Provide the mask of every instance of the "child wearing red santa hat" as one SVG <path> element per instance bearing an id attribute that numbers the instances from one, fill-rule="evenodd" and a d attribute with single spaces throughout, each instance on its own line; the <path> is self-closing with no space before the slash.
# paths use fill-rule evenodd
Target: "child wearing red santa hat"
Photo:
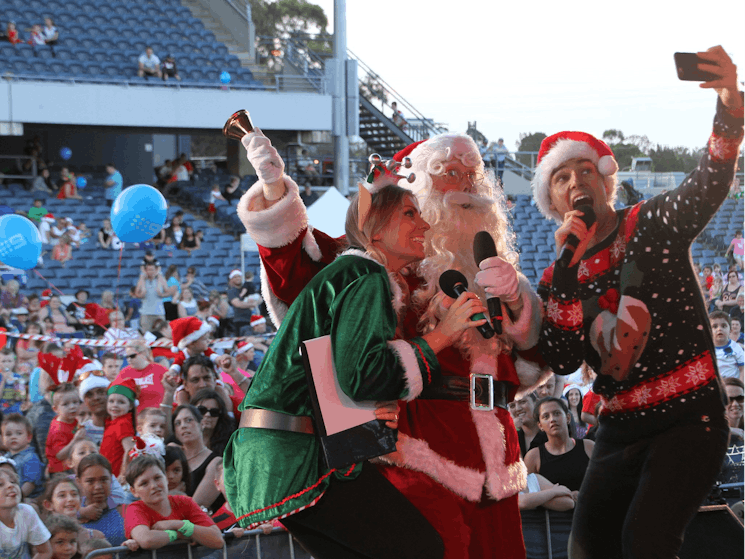
<path id="1" fill-rule="evenodd" d="M 180 374 L 183 363 L 190 357 L 203 354 L 215 363 L 219 356 L 212 350 L 208 347 L 209 341 L 208 335 L 212 332 L 212 326 L 206 322 L 202 322 L 198 317 L 187 317 L 174 320 L 170 322 L 173 343 L 172 352 L 178 354 L 168 371 L 169 376 L 175 377 Z"/>

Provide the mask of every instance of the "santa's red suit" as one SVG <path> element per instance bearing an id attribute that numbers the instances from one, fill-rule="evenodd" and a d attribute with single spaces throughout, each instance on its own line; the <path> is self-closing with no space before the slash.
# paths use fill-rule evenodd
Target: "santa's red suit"
<path id="1" fill-rule="evenodd" d="M 411 402 L 400 402 L 398 453 L 391 457 L 398 466 L 379 464 L 381 471 L 427 518 L 440 534 L 445 544 L 447 558 L 526 557 L 516 494 L 526 485 L 526 469 L 521 459 L 516 430 L 507 409 L 495 407 L 493 411 L 473 411 L 467 402 L 420 398 Z M 287 192 L 276 204 L 270 206 L 264 197 L 262 180 L 255 184 L 239 202 L 238 213 L 252 238 L 257 242 L 262 261 L 262 291 L 271 317 L 278 326 L 290 304 L 319 270 L 332 261 L 345 245 L 344 239 L 335 239 L 309 226 L 306 212 L 295 183 L 285 175 L 284 182 Z M 484 373 L 508 384 L 510 401 L 519 388 L 531 387 L 540 381 L 540 369 L 510 353 L 484 354 L 474 349 L 466 360 L 457 349 L 449 348 L 437 354 L 443 375 L 468 378 L 470 373 Z M 526 350 L 535 343 L 540 323 L 540 304 L 525 278 L 521 277 L 523 310 L 515 324 L 505 317 L 503 326 L 505 335 L 512 338 L 517 348 Z M 404 317 L 403 338 L 418 337 L 417 326 L 420 317 L 410 304 Z M 411 294 L 422 280 L 414 275 L 407 277 Z"/>

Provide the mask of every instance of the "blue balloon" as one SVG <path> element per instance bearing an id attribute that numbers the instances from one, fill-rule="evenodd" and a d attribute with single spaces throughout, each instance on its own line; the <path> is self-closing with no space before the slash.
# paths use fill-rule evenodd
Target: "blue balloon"
<path id="1" fill-rule="evenodd" d="M 81 176 L 77 178 L 76 182 L 76 186 L 80 189 L 84 189 L 87 185 L 87 179 Z"/>
<path id="2" fill-rule="evenodd" d="M 64 147 L 60 149 L 60 157 L 64 160 L 68 160 L 72 157 L 72 153 L 71 149 L 67 147 Z"/>
<path id="3" fill-rule="evenodd" d="M 125 242 L 139 243 L 151 239 L 162 229 L 167 217 L 167 203 L 163 195 L 151 185 L 139 184 L 126 188 L 119 194 L 111 208 L 111 221 L 112 227 L 119 239 Z"/>
<path id="4" fill-rule="evenodd" d="M 19 215 L 5 215 L 0 218 L 0 261 L 9 266 L 25 270 L 33 268 L 37 265 L 42 248 L 39 230 L 29 219 Z"/>
<path id="5" fill-rule="evenodd" d="M 220 75 L 220 81 L 224 84 L 229 84 L 231 80 L 231 76 L 229 72 L 225 71 L 223 71 Z"/>

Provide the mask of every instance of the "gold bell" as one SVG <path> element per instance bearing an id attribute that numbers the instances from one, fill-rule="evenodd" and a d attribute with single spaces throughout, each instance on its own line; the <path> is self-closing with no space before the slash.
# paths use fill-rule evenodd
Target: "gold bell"
<path id="1" fill-rule="evenodd" d="M 254 127 L 251 120 L 249 112 L 245 110 L 239 110 L 230 117 L 225 124 L 223 129 L 223 133 L 226 137 L 240 141 L 244 136 L 254 131 Z"/>

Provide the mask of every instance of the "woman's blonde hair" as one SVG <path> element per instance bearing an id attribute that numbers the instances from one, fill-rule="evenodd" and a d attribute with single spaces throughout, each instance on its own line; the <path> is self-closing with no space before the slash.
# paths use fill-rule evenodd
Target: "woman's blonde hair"
<path id="1" fill-rule="evenodd" d="M 388 185 L 373 194 L 371 207 L 361 230 L 358 226 L 358 218 L 359 214 L 358 203 L 359 194 L 355 194 L 347 211 L 345 226 L 346 240 L 351 248 L 358 248 L 373 256 L 385 265 L 386 259 L 379 249 L 374 246 L 373 240 L 386 226 L 397 208 L 401 206 L 405 197 L 410 195 L 413 199 L 413 194 L 409 191 L 396 185 Z M 366 188 L 361 184 L 358 188 Z"/>

